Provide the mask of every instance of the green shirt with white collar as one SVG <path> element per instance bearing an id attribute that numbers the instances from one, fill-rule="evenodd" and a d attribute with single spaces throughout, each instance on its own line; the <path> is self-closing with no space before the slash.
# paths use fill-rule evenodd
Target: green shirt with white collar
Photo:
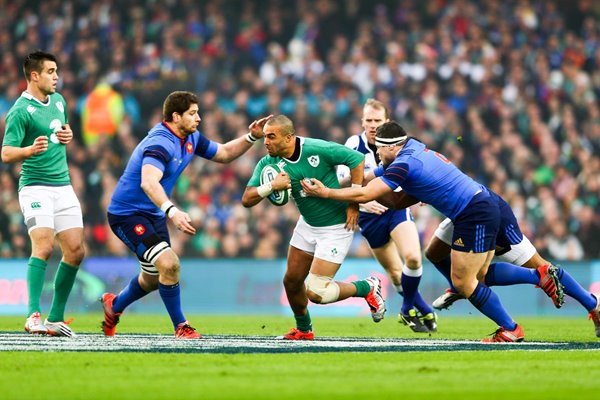
<path id="1" fill-rule="evenodd" d="M 23 92 L 8 112 L 6 118 L 6 125 L 3 146 L 24 147 L 30 146 L 38 136 L 48 136 L 48 150 L 23 161 L 19 183 L 19 191 L 25 186 L 36 185 L 59 186 L 70 185 L 70 180 L 67 162 L 66 147 L 58 141 L 55 132 L 68 123 L 66 103 L 63 97 L 57 93 L 50 94 L 45 104 L 26 92 Z"/>

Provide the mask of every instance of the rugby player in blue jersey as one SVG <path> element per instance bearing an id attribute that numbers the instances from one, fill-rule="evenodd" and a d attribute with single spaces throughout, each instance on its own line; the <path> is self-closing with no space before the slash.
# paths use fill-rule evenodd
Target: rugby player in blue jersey
<path id="1" fill-rule="evenodd" d="M 497 237 L 495 255 L 498 261 L 491 264 L 484 278 L 484 283 L 488 286 L 504 286 L 518 284 L 535 284 L 547 293 L 557 308 L 562 306 L 564 299 L 563 292 L 578 301 L 586 310 L 589 314 L 589 319 L 593 322 L 596 336 L 600 338 L 600 298 L 582 287 L 564 268 L 553 265 L 542 257 L 526 236 L 521 232 L 515 216 L 509 205 L 497 194 L 491 192 L 498 202 L 501 213 L 500 229 Z M 448 309 L 455 301 L 465 298 L 452 287 L 450 253 L 453 224 L 450 219 L 446 219 L 440 224 L 425 251 L 425 255 L 448 281 L 451 286 L 432 303 L 435 309 Z M 515 264 L 526 268 L 514 268 Z"/>
<path id="2" fill-rule="evenodd" d="M 493 336 L 482 341 L 487 342 L 519 342 L 525 338 L 521 326 L 514 321 L 503 307 L 497 295 L 477 278 L 485 275 L 493 257 L 500 221 L 500 210 L 497 202 L 486 187 L 476 182 L 458 169 L 443 155 L 429 149 L 416 139 L 408 137 L 404 129 L 396 121 L 389 121 L 379 127 L 376 136 L 376 145 L 383 164 L 375 170 L 376 179 L 371 180 L 366 186 L 337 189 L 328 188 L 313 178 L 311 184 L 301 183 L 306 194 L 326 198 L 364 203 L 386 195 L 401 186 L 403 191 L 418 200 L 431 205 L 453 221 L 454 227 L 451 249 L 452 277 L 453 286 L 481 312 L 497 324 L 498 328 Z"/>
<path id="3" fill-rule="evenodd" d="M 401 310 L 398 319 L 415 332 L 427 333 L 437 331 L 437 318 L 430 305 L 425 302 L 418 289 L 423 271 L 420 245 L 418 231 L 411 212 L 409 208 L 397 209 L 389 209 L 375 200 L 364 204 L 360 204 L 360 217 L 358 222 L 361 233 L 366 240 L 374 256 L 387 273 L 397 291 L 403 298 Z M 352 136 L 346 141 L 345 145 L 365 155 L 365 175 L 372 171 L 378 166 L 380 161 L 375 146 L 375 139 L 376 129 L 385 122 L 389 121 L 387 109 L 383 103 L 374 99 L 368 99 L 364 106 L 361 120 L 364 131 L 360 134 Z M 349 169 L 341 164 L 338 168 L 338 176 L 342 182 L 349 176 Z"/>
<path id="4" fill-rule="evenodd" d="M 229 163 L 250 149 L 255 141 L 263 137 L 263 127 L 270 116 L 255 121 L 250 125 L 248 134 L 223 144 L 213 142 L 198 132 L 197 127 L 201 119 L 198 112 L 198 98 L 191 92 L 178 91 L 169 94 L 163 105 L 163 121 L 154 126 L 134 150 L 124 172 L 115 189 L 108 208 L 108 221 L 113 231 L 136 255 L 140 263 L 141 270 L 119 294 L 106 293 L 100 298 L 104 311 L 103 331 L 106 336 L 114 336 L 118 321 L 126 306 L 157 289 L 173 324 L 176 338 L 191 339 L 202 337 L 188 322 L 182 312 L 180 297 L 179 276 L 180 265 L 178 257 L 171 248 L 167 225 L 167 216 L 178 230 L 190 235 L 196 234 L 196 230 L 191 224 L 191 218 L 187 213 L 177 208 L 168 198 L 179 176 L 196 155 L 220 163 Z"/>

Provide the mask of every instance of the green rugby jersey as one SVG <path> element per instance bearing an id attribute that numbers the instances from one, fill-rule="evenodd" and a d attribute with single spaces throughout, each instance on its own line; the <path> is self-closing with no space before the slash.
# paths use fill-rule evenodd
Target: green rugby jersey
<path id="1" fill-rule="evenodd" d="M 326 186 L 332 188 L 340 188 L 336 172 L 336 165 L 346 165 L 351 169 L 356 167 L 364 159 L 364 155 L 345 146 L 332 142 L 316 139 L 299 137 L 301 149 L 300 156 L 296 162 L 280 157 L 265 156 L 258 163 L 247 186 L 260 186 L 260 174 L 264 166 L 268 164 L 278 164 L 290 176 L 292 187 L 292 196 L 301 214 L 309 225 L 317 227 L 328 226 L 345 223 L 347 203 L 334 200 L 306 196 L 301 186 L 300 181 L 305 178 L 315 178 L 319 180 Z"/>
<path id="2" fill-rule="evenodd" d="M 25 186 L 40 184 L 54 186 L 69 185 L 70 181 L 66 153 L 66 146 L 59 142 L 54 132 L 60 129 L 63 125 L 68 124 L 68 120 L 65 100 L 59 93 L 50 94 L 47 103 L 42 103 L 27 92 L 23 92 L 8 112 L 6 118 L 6 127 L 3 146 L 24 147 L 30 146 L 38 136 L 48 136 L 48 150 L 23 161 L 19 185 L 19 190 Z"/>

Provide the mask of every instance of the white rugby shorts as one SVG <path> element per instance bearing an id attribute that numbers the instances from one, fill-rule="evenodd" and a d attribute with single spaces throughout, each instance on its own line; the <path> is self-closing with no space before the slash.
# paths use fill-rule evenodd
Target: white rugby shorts
<path id="1" fill-rule="evenodd" d="M 320 259 L 338 264 L 342 264 L 351 246 L 354 233 L 353 231 L 349 231 L 344 228 L 344 224 L 340 224 L 323 227 L 314 227 L 305 222 L 304 217 L 300 217 L 294 230 L 292 237 L 290 241 L 290 245 L 303 251 L 314 254 L 314 257 Z"/>
<path id="2" fill-rule="evenodd" d="M 43 227 L 52 229 L 57 233 L 73 228 L 83 228 L 83 224 L 82 213 L 80 203 L 71 185 L 64 186 L 27 186 L 22 188 L 19 193 L 19 202 L 29 234 L 33 229 Z"/>

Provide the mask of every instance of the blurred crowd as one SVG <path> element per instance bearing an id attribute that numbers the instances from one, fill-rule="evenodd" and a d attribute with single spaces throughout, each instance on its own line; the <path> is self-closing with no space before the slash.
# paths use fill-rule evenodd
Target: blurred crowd
<path id="1" fill-rule="evenodd" d="M 4 115 L 26 86 L 21 69 L 23 56 L 37 47 L 58 55 L 61 92 L 69 104 L 70 121 L 77 139 L 68 147 L 72 183 L 83 205 L 88 255 L 126 255 L 126 251 L 107 226 L 105 212 L 110 196 L 133 148 L 152 126 L 161 120 L 162 101 L 172 90 L 191 90 L 200 96 L 201 133 L 222 143 L 245 133 L 254 118 L 272 113 L 290 115 L 299 134 L 343 143 L 349 135 L 361 133 L 360 119 L 363 101 L 372 97 L 389 105 L 391 118 L 398 120 L 411 134 L 443 154 L 476 179 L 492 188 L 510 203 L 524 231 L 543 255 L 558 260 L 600 259 L 600 4 L 591 0 L 550 1 L 534 0 L 405 0 L 401 1 L 323 0 L 206 1 L 180 0 L 102 0 L 46 1 L 0 0 L 0 132 L 4 131 Z M 239 199 L 258 159 L 267 152 L 259 144 L 233 164 L 221 165 L 197 158 L 181 177 L 171 198 L 189 212 L 199 233 L 192 237 L 172 231 L 172 245 L 179 254 L 191 257 L 283 258 L 298 213 L 292 204 L 279 208 L 264 202 L 251 209 L 243 209 Z M 17 200 L 18 165 L 0 164 L 0 253 L 3 258 L 29 256 L 29 242 Z M 429 239 L 442 217 L 429 206 L 413 208 L 423 243 Z M 351 256 L 369 256 L 368 249 L 358 234 Z"/>

